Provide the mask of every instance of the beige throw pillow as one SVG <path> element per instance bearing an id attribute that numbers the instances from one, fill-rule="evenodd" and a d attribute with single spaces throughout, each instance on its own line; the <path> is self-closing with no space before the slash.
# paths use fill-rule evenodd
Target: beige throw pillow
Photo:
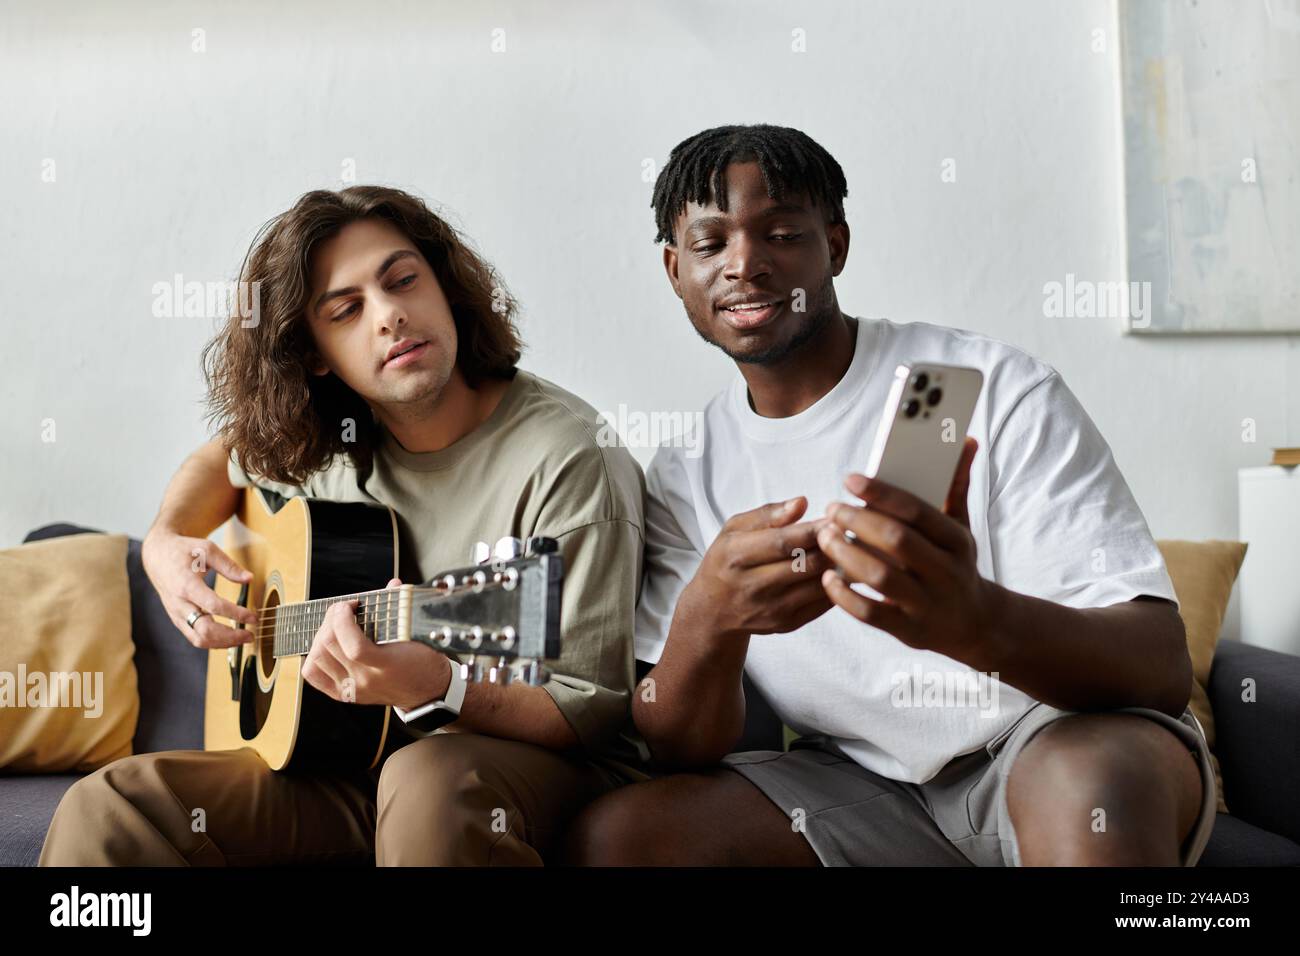
<path id="1" fill-rule="evenodd" d="M 0 597 L 5 605 L 5 625 L 0 631 L 0 773 L 88 772 L 131 753 L 139 709 L 126 563 L 128 539 L 125 535 L 80 534 L 34 542 L 0 551 Z"/>
<path id="2" fill-rule="evenodd" d="M 1229 598 L 1247 549 L 1244 542 L 1214 540 L 1196 541 L 1160 540 L 1157 544 L 1162 553 L 1179 601 L 1194 678 L 1189 706 L 1203 727 L 1212 755 L 1219 812 L 1228 812 L 1224 799 L 1222 777 L 1217 757 L 1213 755 L 1215 744 L 1215 724 L 1207 690 L 1210 672 Z"/>

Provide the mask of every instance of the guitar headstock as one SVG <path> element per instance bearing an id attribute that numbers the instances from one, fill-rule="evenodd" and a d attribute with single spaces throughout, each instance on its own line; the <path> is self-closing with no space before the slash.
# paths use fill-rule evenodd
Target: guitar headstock
<path id="1" fill-rule="evenodd" d="M 425 585 L 410 588 L 410 638 L 451 656 L 468 655 L 461 663 L 461 673 L 465 680 L 507 684 L 519 679 L 536 687 L 548 678 L 544 662 L 561 656 L 560 616 L 564 564 L 554 539 L 537 537 L 525 540 L 504 537 L 492 548 L 481 542 L 474 547 L 473 564 L 439 573 Z"/>

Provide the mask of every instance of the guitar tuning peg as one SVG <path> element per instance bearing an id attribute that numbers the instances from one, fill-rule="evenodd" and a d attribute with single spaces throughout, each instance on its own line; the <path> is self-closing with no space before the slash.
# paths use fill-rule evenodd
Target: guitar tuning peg
<path id="1" fill-rule="evenodd" d="M 508 686 L 512 681 L 512 673 L 507 658 L 501 656 L 489 669 L 487 679 L 489 683 L 494 683 L 500 686 Z"/>
<path id="2" fill-rule="evenodd" d="M 523 553 L 523 543 L 517 537 L 507 536 L 499 539 L 492 548 L 493 558 L 504 561 L 513 561 Z"/>
<path id="3" fill-rule="evenodd" d="M 520 677 L 523 682 L 531 686 L 539 686 L 545 682 L 545 675 L 541 663 L 536 659 L 530 659 L 523 665 Z"/>
<path id="4" fill-rule="evenodd" d="M 478 541 L 472 546 L 470 558 L 473 564 L 478 565 L 488 564 L 492 557 L 492 551 L 489 545 L 483 541 Z"/>
<path id="5" fill-rule="evenodd" d="M 544 554 L 556 553 L 558 549 L 558 542 L 553 538 L 541 536 L 534 536 L 527 539 L 525 543 L 525 555 L 532 557 Z"/>

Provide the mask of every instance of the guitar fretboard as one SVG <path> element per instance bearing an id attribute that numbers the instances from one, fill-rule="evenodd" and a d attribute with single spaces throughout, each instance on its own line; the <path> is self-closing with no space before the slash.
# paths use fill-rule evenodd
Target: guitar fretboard
<path id="1" fill-rule="evenodd" d="M 329 607 L 339 602 L 354 600 L 358 602 L 355 614 L 356 622 L 365 635 L 378 644 L 399 640 L 403 592 L 394 588 L 376 591 L 341 595 L 266 609 L 263 613 L 271 618 L 259 627 L 260 633 L 269 631 L 274 635 L 273 652 L 275 657 L 303 655 L 309 651 L 315 635 L 321 626 Z"/>

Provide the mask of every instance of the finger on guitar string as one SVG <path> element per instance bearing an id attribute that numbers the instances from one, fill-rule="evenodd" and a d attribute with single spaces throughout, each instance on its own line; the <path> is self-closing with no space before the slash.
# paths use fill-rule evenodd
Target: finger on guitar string
<path id="1" fill-rule="evenodd" d="M 341 661 L 365 665 L 375 662 L 375 655 L 380 648 L 362 631 L 355 618 L 355 609 L 358 602 L 354 600 L 337 602 L 329 607 L 325 622 L 330 623 L 332 617 L 332 636 L 331 649 Z"/>
<path id="2" fill-rule="evenodd" d="M 224 649 L 245 644 L 254 639 L 254 632 L 247 630 L 233 629 L 214 620 L 210 614 L 199 617 L 191 628 L 185 618 L 195 609 L 177 601 L 178 612 L 166 607 L 169 617 L 188 642 L 199 649 Z"/>
<path id="3" fill-rule="evenodd" d="M 351 676 L 348 669 L 335 650 L 335 633 L 328 613 L 325 620 L 313 638 L 312 644 L 302 666 L 302 675 L 304 679 L 334 699 L 340 699 L 340 688 Z"/>

